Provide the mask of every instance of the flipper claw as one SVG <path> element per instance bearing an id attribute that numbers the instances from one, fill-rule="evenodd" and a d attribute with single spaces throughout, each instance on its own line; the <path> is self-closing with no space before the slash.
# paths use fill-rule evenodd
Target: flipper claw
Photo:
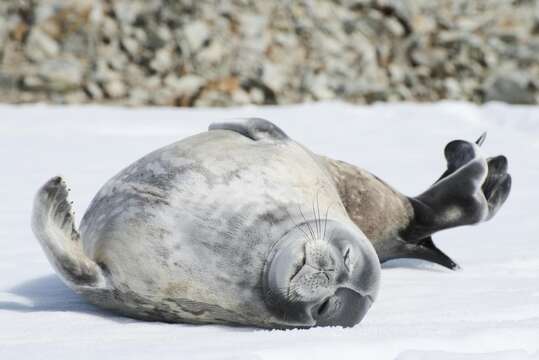
<path id="1" fill-rule="evenodd" d="M 485 132 L 487 131 L 483 132 L 479 138 L 477 139 L 475 143 L 479 146 L 483 146 L 482 145 L 484 142 L 487 136 L 487 132 Z"/>

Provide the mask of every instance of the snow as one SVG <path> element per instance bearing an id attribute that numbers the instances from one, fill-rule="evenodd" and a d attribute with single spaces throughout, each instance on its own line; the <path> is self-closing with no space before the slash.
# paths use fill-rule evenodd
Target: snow
<path id="1" fill-rule="evenodd" d="M 539 135 L 539 107 L 521 107 L 493 104 L 480 107 L 464 103 L 445 102 L 434 104 L 389 104 L 364 107 L 333 103 L 323 103 L 286 107 L 252 107 L 228 109 L 132 109 L 97 107 L 0 106 L 0 161 L 2 165 L 0 195 L 0 359 L 58 358 L 91 359 L 318 359 L 455 359 L 460 360 L 539 359 Z M 66 288 L 54 273 L 30 230 L 29 219 L 34 192 L 50 177 L 59 174 L 66 176 L 79 219 L 100 186 L 119 170 L 148 152 L 189 135 L 205 130 L 210 122 L 240 116 L 260 116 L 274 121 L 292 137 L 316 152 L 357 164 L 373 172 L 406 194 L 413 195 L 425 190 L 442 172 L 444 167 L 443 150 L 446 143 L 455 138 L 474 139 L 487 129 L 488 136 L 483 149 L 490 155 L 502 153 L 509 157 L 514 188 L 506 204 L 492 221 L 478 226 L 450 230 L 436 235 L 434 241 L 464 268 L 455 273 L 421 261 L 396 261 L 384 266 L 380 296 L 363 322 L 354 328 L 319 328 L 307 330 L 273 331 L 236 327 L 149 323 L 116 316 L 93 307 Z"/>

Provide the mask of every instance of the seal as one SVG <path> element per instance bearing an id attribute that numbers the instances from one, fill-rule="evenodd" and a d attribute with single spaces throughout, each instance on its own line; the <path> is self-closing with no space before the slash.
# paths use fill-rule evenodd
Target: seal
<path id="1" fill-rule="evenodd" d="M 359 323 L 377 297 L 380 279 L 380 262 L 401 257 L 421 258 L 454 268 L 454 263 L 434 245 L 430 236 L 434 232 L 456 226 L 478 223 L 490 219 L 507 198 L 511 182 L 505 157 L 483 158 L 478 144 L 457 140 L 446 147 L 448 169 L 432 187 L 418 197 L 407 197 L 366 171 L 349 164 L 314 154 L 290 138 L 272 123 L 262 119 L 248 119 L 243 121 L 212 124 L 207 132 L 190 137 L 153 152 L 132 164 L 108 181 L 96 195 L 81 222 L 80 231 L 76 230 L 65 181 L 60 177 L 51 178 L 36 194 L 31 225 L 48 258 L 66 284 L 93 304 L 131 317 L 154 321 L 248 325 L 269 328 L 283 328 L 337 325 L 352 326 Z"/>
<path id="2" fill-rule="evenodd" d="M 353 326 L 363 318 L 377 296 L 380 276 L 380 263 L 371 243 L 348 215 L 331 176 L 317 156 L 291 139 L 272 123 L 261 119 L 249 119 L 242 122 L 212 124 L 209 131 L 188 138 L 153 152 L 124 169 L 105 184 L 92 201 L 81 222 L 80 231 L 76 230 L 65 183 L 61 177 L 53 178 L 38 191 L 35 199 L 32 224 L 34 232 L 51 262 L 66 284 L 95 305 L 140 319 L 174 322 L 234 324 L 274 328 L 305 327 L 329 325 Z"/>

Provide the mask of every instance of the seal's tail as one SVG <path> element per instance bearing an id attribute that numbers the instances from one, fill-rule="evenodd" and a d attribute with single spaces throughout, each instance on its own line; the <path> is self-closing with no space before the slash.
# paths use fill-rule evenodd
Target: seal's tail
<path id="1" fill-rule="evenodd" d="M 99 266 L 84 254 L 81 244 L 79 234 L 75 227 L 73 211 L 67 197 L 68 191 L 65 183 L 61 177 L 54 177 L 41 187 L 35 197 L 32 218 L 32 228 L 46 254 L 49 261 L 60 275 L 63 281 L 71 288 L 75 290 L 90 287 L 104 287 L 105 279 Z"/>

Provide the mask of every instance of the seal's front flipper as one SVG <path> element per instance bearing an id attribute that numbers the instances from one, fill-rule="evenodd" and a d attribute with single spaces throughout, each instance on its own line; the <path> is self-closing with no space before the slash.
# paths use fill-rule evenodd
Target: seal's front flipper
<path id="1" fill-rule="evenodd" d="M 61 177 L 55 177 L 42 186 L 35 197 L 32 218 L 32 228 L 35 235 L 38 239 L 51 263 L 66 284 L 75 290 L 89 287 L 96 288 L 105 286 L 105 279 L 99 266 L 85 255 L 82 249 L 78 232 L 75 227 L 72 209 L 67 197 L 68 193 L 65 183 Z"/>
<path id="2" fill-rule="evenodd" d="M 491 219 L 507 199 L 511 186 L 511 177 L 507 172 L 507 160 L 503 155 L 485 159 L 482 155 L 479 147 L 485 139 L 483 134 L 476 143 L 459 140 L 452 141 L 445 147 L 445 156 L 447 160 L 447 169 L 443 174 L 427 191 L 416 197 L 409 199 L 414 211 L 413 221 L 401 236 L 407 245 L 408 257 L 413 257 L 425 259 L 425 247 L 430 248 L 429 255 L 437 254 L 440 259 L 437 263 L 447 262 L 448 257 L 435 247 L 430 235 L 441 230 L 459 226 L 476 224 Z"/>
<path id="3" fill-rule="evenodd" d="M 249 118 L 245 119 L 239 119 L 236 121 L 232 121 L 220 123 L 213 123 L 209 126 L 209 130 L 228 130 L 236 132 L 255 141 L 264 140 L 285 140 L 289 138 L 281 129 L 271 122 L 267 120 L 259 118 Z"/>

